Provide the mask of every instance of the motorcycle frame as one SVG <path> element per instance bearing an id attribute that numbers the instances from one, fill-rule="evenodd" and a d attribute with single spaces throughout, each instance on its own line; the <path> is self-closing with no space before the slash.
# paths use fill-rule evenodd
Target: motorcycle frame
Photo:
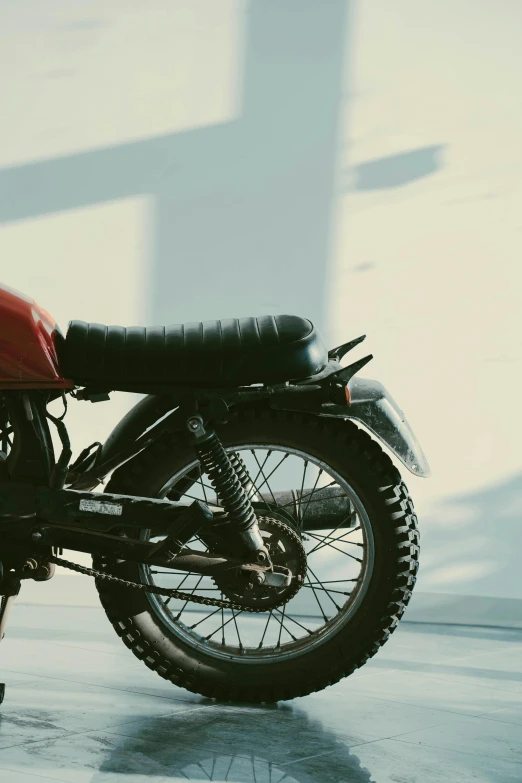
<path id="1" fill-rule="evenodd" d="M 230 408 L 263 404 L 277 410 L 302 411 L 313 415 L 354 419 L 375 434 L 416 475 L 429 475 L 429 468 L 421 449 L 403 415 L 384 388 L 377 382 L 353 377 L 372 357 L 368 356 L 344 368 L 339 363 L 342 356 L 365 338 L 358 338 L 330 351 L 328 364 L 320 374 L 299 382 L 275 385 L 228 388 L 172 387 L 160 394 L 151 392 L 125 415 L 103 444 L 93 451 L 91 446 L 83 451 L 73 465 L 69 466 L 71 452 L 67 430 L 62 420 L 50 415 L 46 409 L 48 402 L 70 393 L 80 399 L 96 402 L 109 399 L 111 388 L 87 387 L 80 390 L 48 389 L 12 389 L 0 391 L 12 429 L 13 441 L 9 455 L 0 461 L 0 535 L 17 538 L 17 547 L 36 541 L 29 537 L 40 532 L 39 543 L 91 552 L 114 550 L 115 540 L 110 531 L 145 526 L 158 535 L 165 533 L 167 516 L 169 525 L 188 507 L 177 508 L 174 502 L 123 495 L 113 496 L 92 492 L 114 469 L 131 460 L 166 433 L 183 432 L 190 438 L 186 425 L 188 418 L 197 413 L 206 426 L 213 427 L 213 422 L 226 421 Z M 79 513 L 82 501 L 91 500 L 99 505 L 101 497 L 107 505 L 116 504 L 123 510 L 116 523 L 109 512 Z M 145 557 L 145 549 L 134 542 L 118 544 L 120 554 L 130 558 Z M 48 418 L 56 425 L 62 444 L 62 454 L 55 458 Z"/>

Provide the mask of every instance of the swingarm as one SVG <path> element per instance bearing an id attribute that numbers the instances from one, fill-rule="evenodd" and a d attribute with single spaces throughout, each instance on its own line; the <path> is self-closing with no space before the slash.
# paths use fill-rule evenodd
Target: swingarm
<path id="1" fill-rule="evenodd" d="M 52 548 L 63 548 L 105 555 L 114 558 L 212 576 L 234 569 L 270 586 L 287 586 L 292 576 L 288 569 L 273 567 L 269 562 L 252 564 L 252 553 L 243 558 L 186 549 L 185 544 L 198 534 L 213 534 L 218 520 L 207 505 L 198 501 L 189 506 L 176 504 L 168 501 L 107 493 L 101 494 L 71 490 L 57 490 L 20 484 L 0 483 L 0 534 L 4 567 L 13 567 L 21 573 L 22 577 L 40 580 L 50 577 L 45 573 L 46 554 Z M 136 528 L 149 528 L 152 537 L 166 536 L 160 543 L 152 543 L 131 537 Z M 117 535 L 126 529 L 130 535 Z"/>

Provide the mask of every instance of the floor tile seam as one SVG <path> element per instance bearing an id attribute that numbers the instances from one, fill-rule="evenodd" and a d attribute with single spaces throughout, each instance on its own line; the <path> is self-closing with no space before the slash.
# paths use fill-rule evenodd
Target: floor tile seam
<path id="1" fill-rule="evenodd" d="M 1 761 L 1 753 L 12 748 L 19 747 L 40 742 L 47 742 L 55 740 L 60 740 L 66 738 L 70 734 L 71 736 L 75 734 L 75 732 L 64 729 L 58 729 L 61 733 L 55 736 L 35 740 L 33 739 L 26 739 L 20 742 L 14 742 L 13 744 L 2 746 L 0 749 L 0 763 Z M 0 767 L 1 770 L 1 764 Z"/>
<path id="2" fill-rule="evenodd" d="M 500 651 L 491 649 L 489 650 L 482 650 L 476 653 L 464 652 L 462 654 L 452 655 L 437 660 L 435 663 L 442 663 L 452 661 L 473 660 L 493 655 L 498 655 Z M 511 653 L 513 649 L 512 643 L 508 643 L 511 645 L 505 650 Z M 385 659 L 383 655 L 383 660 Z"/>
<path id="3" fill-rule="evenodd" d="M 280 762 L 278 761 L 274 761 L 271 763 L 277 764 L 278 767 L 288 767 L 294 764 L 312 759 L 317 758 L 324 756 L 328 756 L 336 753 L 336 750 L 330 750 L 332 751 L 327 751 L 296 759 L 292 759 L 291 761 Z M 351 748 L 352 746 L 348 746 Z"/>
<path id="4" fill-rule="evenodd" d="M 445 676 L 443 674 L 439 674 L 435 672 L 426 671 L 417 668 L 415 669 L 388 669 L 386 672 L 382 671 L 378 672 L 378 676 L 387 673 L 399 673 L 411 675 L 412 674 L 429 677 L 435 679 L 440 679 L 445 681 L 458 682 L 460 680 L 453 679 L 451 675 Z M 495 688 L 490 686 L 474 683 L 469 687 L 477 687 L 486 688 L 503 691 L 510 689 L 506 688 Z M 369 675 L 361 675 L 353 679 L 352 682 L 364 678 L 362 677 L 373 676 L 368 674 Z M 518 687 L 522 688 L 522 679 L 521 679 Z M 470 673 L 470 677 L 477 676 Z M 429 664 L 430 666 L 434 666 L 436 664 Z M 465 675 L 459 675 L 464 677 Z M 495 679 L 493 676 L 491 679 Z"/>
<path id="5" fill-rule="evenodd" d="M 449 622 L 440 622 L 416 620 L 409 620 L 405 619 L 401 621 L 401 626 L 414 625 L 425 626 L 430 625 L 434 627 L 455 627 L 464 628 L 483 629 L 499 631 L 508 631 L 522 634 L 522 630 L 521 626 L 481 624 Z M 434 635 L 437 635 L 435 631 Z"/>
<path id="6" fill-rule="evenodd" d="M 405 744 L 413 745 L 417 747 L 428 747 L 433 749 L 452 752 L 483 759 L 495 759 L 501 761 L 507 761 L 513 764 L 518 764 L 522 768 L 522 761 L 517 761 L 512 759 L 508 759 L 504 756 L 498 755 L 496 753 L 488 752 L 487 754 L 475 753 L 463 750 L 457 750 L 439 745 L 433 745 L 426 742 L 420 743 L 417 741 L 410 741 L 403 739 L 396 739 L 396 741 Z"/>
<path id="7" fill-rule="evenodd" d="M 472 717 L 482 720 L 487 720 L 492 723 L 500 723 L 515 726 L 521 726 L 521 737 L 522 735 L 522 723 L 518 723 L 513 721 L 505 720 L 498 720 L 494 718 L 490 717 L 491 713 L 481 713 Z"/>
<path id="8" fill-rule="evenodd" d="M 189 710 L 181 710 L 169 711 L 158 715 L 150 716 L 150 719 L 153 720 L 181 715 L 193 714 L 200 711 L 207 710 L 208 706 L 203 706 L 199 707 L 195 707 Z M 102 726 L 88 729 L 87 732 L 92 731 L 105 731 L 109 733 L 116 733 L 118 732 L 109 731 L 114 728 L 121 727 L 142 722 L 148 718 L 137 718 L 137 719 L 114 724 L 110 724 L 107 726 Z M 130 736 L 129 734 L 124 736 Z"/>
<path id="9" fill-rule="evenodd" d="M 94 650 L 91 648 L 86 648 L 75 645 L 72 645 L 58 641 L 52 641 L 44 639 L 40 640 L 36 640 L 36 643 L 50 645 L 48 646 L 72 649 L 80 649 L 90 653 L 95 653 L 101 655 L 110 655 L 120 657 L 128 657 L 125 653 L 125 649 L 122 645 L 121 652 L 110 653 L 98 650 Z M 132 660 L 132 665 L 136 665 L 134 659 L 129 659 Z M 34 639 L 30 641 L 31 647 L 34 643 Z M 18 644 L 24 640 L 18 639 L 17 642 Z"/>
<path id="10" fill-rule="evenodd" d="M 206 751 L 216 754 L 221 754 L 227 757 L 246 759 L 251 760 L 253 756 L 252 752 L 236 752 L 232 753 L 225 751 L 221 748 L 210 745 L 205 747 Z M 115 731 L 111 731 L 104 729 L 102 730 L 113 736 L 129 739 L 136 739 L 135 735 L 127 734 L 121 734 Z M 195 750 L 201 750 L 202 747 L 201 742 L 196 742 L 184 741 L 183 748 L 192 748 Z M 276 759 L 266 760 L 260 758 L 258 763 L 273 764 L 277 764 L 277 766 L 282 766 L 288 762 Z M 142 740 L 143 742 L 164 746 L 164 742 L 160 740 L 146 738 Z M 328 751 L 318 755 L 327 755 L 336 751 Z"/>
<path id="11" fill-rule="evenodd" d="M 412 745 L 418 748 L 429 748 L 435 750 L 440 750 L 449 754 L 454 754 L 458 756 L 471 756 L 485 760 L 489 760 L 493 759 L 496 761 L 502 761 L 507 764 L 522 768 L 522 761 L 517 761 L 503 757 L 492 756 L 491 754 L 485 755 L 481 755 L 446 747 L 436 746 L 426 744 L 422 745 L 417 742 L 410 742 L 392 737 L 391 736 L 390 741 L 405 744 Z M 352 750 L 354 746 L 349 749 Z"/>
<path id="12" fill-rule="evenodd" d="M 468 687 L 475 687 L 487 690 L 494 690 L 500 692 L 512 692 L 513 689 L 505 688 L 501 688 L 492 686 L 484 685 L 477 683 L 464 683 L 458 680 L 453 679 L 450 677 L 446 677 L 442 675 L 426 673 L 424 675 L 432 678 L 432 679 L 464 685 Z M 516 690 L 520 689 L 522 692 L 522 680 L 519 685 L 514 688 Z"/>
<path id="13" fill-rule="evenodd" d="M 86 734 L 98 732 L 103 732 L 118 736 L 132 737 L 135 735 L 122 735 L 110 730 L 111 726 L 100 726 L 96 727 L 90 727 L 86 729 L 77 730 L 61 729 L 59 728 L 56 730 L 64 732 L 58 736 L 36 739 L 26 740 L 22 742 L 0 748 L 0 755 L 3 750 L 7 750 L 14 747 L 23 747 L 29 745 L 34 745 L 39 743 L 50 742 L 57 740 L 61 740 L 79 736 Z M 181 713 L 173 712 L 169 712 L 161 715 L 155 715 L 154 719 L 162 718 Z M 156 740 L 151 740 L 147 739 L 141 741 L 156 743 Z M 203 707 L 192 710 L 190 712 L 198 711 L 205 708 Z M 139 719 L 136 721 L 130 721 L 126 723 L 138 722 L 144 719 Z M 123 726 L 128 724 L 120 724 Z"/>
<path id="14" fill-rule="evenodd" d="M 5 683 L 6 687 L 10 689 L 18 686 L 31 684 L 35 682 L 36 675 L 32 680 L 26 680 L 14 682 L 9 682 Z M 3 669 L 3 671 L 8 671 L 4 669 Z"/>
<path id="15" fill-rule="evenodd" d="M 436 660 L 424 661 L 419 662 L 415 660 L 407 659 L 399 661 L 403 664 L 409 660 L 414 664 L 435 666 L 456 665 L 462 662 L 476 662 L 478 658 L 483 658 L 487 655 L 488 656 L 496 655 L 495 660 L 499 659 L 499 652 L 491 651 L 487 653 L 480 653 L 476 655 L 463 654 L 463 655 L 440 658 Z M 392 664 L 387 668 L 398 671 L 403 671 Z M 393 658 L 392 661 L 397 661 L 397 658 Z M 387 659 L 383 658 L 381 660 L 385 661 Z"/>
<path id="16" fill-rule="evenodd" d="M 122 647 L 121 652 L 111 652 L 93 649 L 94 648 L 85 647 L 78 645 L 72 645 L 68 643 L 64 642 L 50 642 L 45 640 L 45 643 L 54 646 L 62 647 L 73 650 L 82 650 L 86 652 L 93 653 L 100 655 L 106 655 L 123 658 L 129 658 L 128 654 L 126 654 L 125 648 Z M 130 659 L 132 662 L 133 667 L 134 665 L 134 660 Z"/>
<path id="17" fill-rule="evenodd" d="M 399 704 L 404 707 L 430 710 L 440 712 L 447 714 L 468 717 L 475 717 L 471 714 L 466 712 L 457 712 L 453 710 L 449 710 L 438 707 L 426 706 L 428 705 L 400 701 L 373 696 L 370 695 L 361 691 L 353 690 L 354 694 L 378 701 L 383 701 L 395 704 Z"/>
<path id="18" fill-rule="evenodd" d="M 48 675 L 33 675 L 35 678 L 44 679 L 66 683 L 71 683 L 79 685 L 84 685 L 88 687 L 95 687 L 107 690 L 110 690 L 144 696 L 151 698 L 160 698 L 181 703 L 188 703 L 181 699 L 173 699 L 167 696 L 163 696 L 156 694 L 145 693 L 141 691 L 130 690 L 127 688 L 117 688 L 113 686 L 101 685 L 95 683 L 78 680 L 66 679 L 58 677 L 52 677 Z M 3 668 L 3 671 L 7 671 L 16 672 L 16 670 L 11 670 Z M 13 685 L 12 687 L 17 687 L 17 685 Z M 215 706 L 213 705 L 204 705 L 207 706 Z"/>
<path id="19" fill-rule="evenodd" d="M 33 775 L 33 773 L 23 771 L 19 769 L 14 769 L 7 767 L 5 767 L 0 764 L 0 772 L 4 771 L 17 773 L 26 775 L 34 778 L 38 780 L 49 780 L 55 783 L 59 780 L 65 783 L 70 783 L 70 780 L 63 778 L 49 777 L 38 773 L 38 775 Z"/>

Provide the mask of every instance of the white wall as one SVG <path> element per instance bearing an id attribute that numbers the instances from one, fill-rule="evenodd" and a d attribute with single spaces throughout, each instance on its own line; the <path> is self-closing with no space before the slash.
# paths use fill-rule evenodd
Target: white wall
<path id="1" fill-rule="evenodd" d="M 15 0 L 0 5 L 0 279 L 36 298 L 64 326 L 73 318 L 128 325 L 283 312 L 299 312 L 316 320 L 331 344 L 365 332 L 375 360 L 366 373 L 383 381 L 404 408 L 432 464 L 434 476 L 427 482 L 406 475 L 422 519 L 423 556 L 419 588 L 425 591 L 522 598 L 519 559 L 522 548 L 522 465 L 516 397 L 521 379 L 520 252 L 522 248 L 521 124 L 520 91 L 522 6 L 513 0 L 412 1 L 284 0 L 121 0 L 80 2 Z M 75 451 L 104 436 L 132 401 L 130 394 L 108 405 L 77 404 L 69 418 Z"/>

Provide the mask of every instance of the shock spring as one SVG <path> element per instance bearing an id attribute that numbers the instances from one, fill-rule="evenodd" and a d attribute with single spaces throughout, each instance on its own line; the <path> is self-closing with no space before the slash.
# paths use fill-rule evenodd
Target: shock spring
<path id="1" fill-rule="evenodd" d="M 204 472 L 208 474 L 209 480 L 224 510 L 239 532 L 244 532 L 250 529 L 256 522 L 256 516 L 248 495 L 250 480 L 245 466 L 242 460 L 235 455 L 229 456 L 215 432 L 212 432 L 194 445 Z"/>

